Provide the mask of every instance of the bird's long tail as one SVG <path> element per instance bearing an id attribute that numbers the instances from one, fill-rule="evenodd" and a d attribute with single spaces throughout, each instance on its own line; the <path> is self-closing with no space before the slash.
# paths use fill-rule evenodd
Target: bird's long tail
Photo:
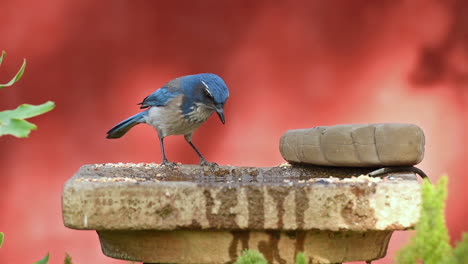
<path id="1" fill-rule="evenodd" d="M 107 132 L 107 138 L 112 139 L 119 138 L 121 137 L 128 132 L 131 128 L 140 123 L 146 122 L 144 117 L 147 115 L 148 110 L 146 110 L 128 118 L 122 121 Z"/>

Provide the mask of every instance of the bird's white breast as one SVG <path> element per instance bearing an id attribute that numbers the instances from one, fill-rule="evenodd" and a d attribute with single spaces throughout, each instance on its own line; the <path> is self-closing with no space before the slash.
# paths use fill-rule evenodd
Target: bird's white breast
<path id="1" fill-rule="evenodd" d="M 195 106 L 191 112 L 185 117 L 182 111 L 181 107 L 183 96 L 181 95 L 171 100 L 165 107 L 151 107 L 148 112 L 148 115 L 145 117 L 146 123 L 154 127 L 158 132 L 159 136 L 163 137 L 171 135 L 184 135 L 191 134 L 206 121 L 213 112 L 213 110 L 199 105 Z"/>

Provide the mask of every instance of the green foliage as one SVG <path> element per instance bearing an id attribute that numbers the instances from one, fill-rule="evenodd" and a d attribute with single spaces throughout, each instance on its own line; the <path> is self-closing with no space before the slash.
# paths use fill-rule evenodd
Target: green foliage
<path id="1" fill-rule="evenodd" d="M 22 138 L 27 137 L 31 131 L 37 129 L 37 126 L 23 119 L 25 119 L 36 116 L 42 114 L 51 110 L 55 107 L 54 103 L 50 101 L 40 105 L 34 105 L 24 104 L 20 106 L 13 110 L 0 111 L 0 136 L 5 135 L 11 135 Z M 23 64 L 18 72 L 11 81 L 5 84 L 0 84 L 0 89 L 10 86 L 19 81 L 23 74 L 26 65 L 26 61 L 24 60 Z M 5 56 L 5 52 L 3 51 L 0 57 L 0 66 Z"/>
<path id="2" fill-rule="evenodd" d="M 428 180 L 424 180 L 421 187 L 422 197 L 422 202 L 420 219 L 416 225 L 416 235 L 410 239 L 409 244 L 400 250 L 397 256 L 397 262 L 401 264 L 413 264 L 420 260 L 424 260 L 424 264 L 438 263 L 442 263 L 450 254 L 451 249 L 449 243 L 448 232 L 445 225 L 444 214 L 444 204 L 446 196 L 447 177 L 442 177 L 438 184 L 433 186 Z"/>
<path id="3" fill-rule="evenodd" d="M 259 252 L 254 250 L 245 250 L 235 263 L 236 264 L 267 264 L 267 262 L 263 255 Z"/>
<path id="4" fill-rule="evenodd" d="M 241 256 L 239 257 L 235 263 L 236 264 L 267 264 L 268 262 L 260 252 L 253 250 L 247 250 L 243 251 Z M 296 259 L 295 263 L 298 264 L 307 264 L 307 258 L 305 254 L 301 252 L 296 255 Z"/>
<path id="5" fill-rule="evenodd" d="M 49 260 L 49 252 L 44 258 L 38 261 L 34 262 L 34 264 L 48 264 Z M 72 261 L 72 259 L 68 253 L 67 252 L 64 260 L 64 264 L 73 264 Z M 0 234 L 0 249 L 2 244 L 4 237 L 4 235 L 1 231 Z M 0 62 L 1 64 L 1 59 Z"/>
<path id="6" fill-rule="evenodd" d="M 464 233 L 462 239 L 457 245 L 457 246 L 453 251 L 453 258 L 452 258 L 450 263 L 468 263 L 468 233 Z"/>
<path id="7" fill-rule="evenodd" d="M 35 264 L 47 264 L 49 260 L 49 252 L 44 258 L 34 263 Z"/>
<path id="8" fill-rule="evenodd" d="M 43 104 L 39 105 L 22 104 L 13 110 L 8 110 L 0 112 L 0 136 L 9 134 L 14 136 L 23 138 L 28 136 L 31 131 L 37 129 L 37 126 L 25 120 L 24 119 L 36 116 L 52 110 L 56 105 L 50 101 Z"/>
<path id="9" fill-rule="evenodd" d="M 424 180 L 421 187 L 422 198 L 422 202 L 420 218 L 416 226 L 416 235 L 410 239 L 409 243 L 397 253 L 397 264 L 413 264 L 422 261 L 426 264 L 461 264 L 468 263 L 468 234 L 464 234 L 462 240 L 455 249 L 450 246 L 448 232 L 445 223 L 444 213 L 445 201 L 447 194 L 447 177 L 443 176 L 439 181 L 437 185 L 432 185 L 428 180 Z"/>
<path id="10" fill-rule="evenodd" d="M 27 137 L 31 130 L 37 129 L 37 126 L 23 119 L 25 119 L 39 115 L 49 111 L 55 107 L 54 103 L 50 101 L 40 105 L 23 104 L 12 110 L 0 111 L 0 136 L 9 134 L 18 137 Z M 20 80 L 24 72 L 26 65 L 26 60 L 23 60 L 23 63 L 20 69 L 14 77 L 6 84 L 0 84 L 0 89 L 11 86 Z M 34 263 L 35 264 L 47 264 L 49 260 L 49 252 L 44 258 Z M 64 263 L 67 264 L 72 264 L 71 258 L 67 253 Z M 0 58 L 0 67 L 6 55 L 5 51 L 2 51 Z M 0 249 L 4 239 L 4 234 L 0 231 Z"/>
<path id="11" fill-rule="evenodd" d="M 64 259 L 64 264 L 72 264 L 72 259 L 68 253 L 66 253 L 65 260 Z"/>
<path id="12" fill-rule="evenodd" d="M 298 264 L 307 264 L 307 259 L 306 255 L 302 252 L 300 252 L 296 255 L 296 259 L 295 263 Z"/>
<path id="13" fill-rule="evenodd" d="M 26 65 L 26 61 L 24 58 L 23 63 L 20 69 L 17 73 L 8 83 L 4 84 L 0 84 L 0 89 L 11 86 L 18 81 L 22 76 L 24 72 Z M 0 67 L 3 60 L 6 55 L 5 51 L 2 51 L 2 53 L 0 57 Z"/>

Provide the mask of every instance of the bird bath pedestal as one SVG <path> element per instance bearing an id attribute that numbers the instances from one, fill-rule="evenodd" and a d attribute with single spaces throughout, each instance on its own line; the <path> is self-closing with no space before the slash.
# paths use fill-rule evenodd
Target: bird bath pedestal
<path id="1" fill-rule="evenodd" d="M 270 263 L 293 263 L 297 252 L 304 252 L 309 259 L 309 263 L 341 263 L 351 261 L 370 261 L 384 257 L 393 231 L 411 229 L 419 218 L 420 196 L 420 187 L 414 174 L 393 174 L 382 178 L 357 177 L 374 169 L 349 168 L 285 166 L 262 168 L 223 166 L 215 168 L 186 165 L 179 165 L 174 169 L 154 164 L 99 164 L 83 166 L 65 185 L 63 193 L 63 217 L 65 225 L 70 228 L 97 231 L 104 254 L 113 258 L 150 263 L 233 263 L 245 248 L 260 251 Z"/>

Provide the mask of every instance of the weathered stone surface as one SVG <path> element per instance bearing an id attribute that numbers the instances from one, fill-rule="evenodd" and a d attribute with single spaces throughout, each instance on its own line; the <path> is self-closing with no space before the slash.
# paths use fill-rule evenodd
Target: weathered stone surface
<path id="1" fill-rule="evenodd" d="M 373 167 L 378 166 L 397 166 L 414 165 L 418 163 L 423 159 L 425 139 L 422 129 L 413 124 L 406 124 L 389 123 L 385 124 L 357 124 L 341 125 L 326 127 L 324 126 L 307 129 L 289 130 L 281 137 L 280 144 L 280 152 L 285 160 L 292 163 L 302 163 L 329 166 Z"/>
<path id="2" fill-rule="evenodd" d="M 183 165 L 174 170 L 164 167 L 160 168 L 156 165 L 131 165 L 85 165 L 65 185 L 63 193 L 63 216 L 65 225 L 69 228 L 103 230 L 165 230 L 186 229 L 259 230 L 342 230 L 355 231 L 407 229 L 413 227 L 418 218 L 420 201 L 419 186 L 414 175 L 388 178 L 379 181 L 359 180 L 341 180 L 313 179 L 318 177 L 339 175 L 352 170 L 328 169 L 313 167 L 284 167 L 262 168 L 219 167 L 213 171 L 209 168 Z"/>
<path id="3" fill-rule="evenodd" d="M 294 263 L 295 255 L 299 252 L 305 252 L 309 259 L 308 263 L 339 263 L 351 261 L 364 261 L 377 259 L 385 256 L 388 243 L 393 231 L 350 232 L 352 231 L 337 232 L 313 230 L 307 231 L 294 231 L 290 232 L 272 231 L 225 231 L 178 230 L 174 231 L 98 231 L 103 251 L 106 255 L 114 258 L 151 263 L 231 263 L 235 261 L 244 249 L 248 248 L 260 251 L 270 263 Z"/>
<path id="4" fill-rule="evenodd" d="M 390 175 L 383 179 L 358 176 L 371 170 L 364 168 L 345 168 L 306 166 L 285 166 L 261 168 L 223 166 L 215 169 L 207 167 L 184 165 L 172 169 L 154 164 L 100 164 L 83 166 L 65 185 L 62 200 L 64 224 L 69 228 L 97 230 L 104 254 L 115 258 L 152 263 L 224 263 L 234 261 L 245 248 L 258 249 L 272 263 L 294 263 L 294 255 L 298 252 L 305 252 L 309 258 L 309 263 L 337 263 L 350 261 L 379 259 L 384 256 L 393 230 L 403 230 L 413 227 L 419 217 L 420 191 L 415 175 L 410 173 Z"/>

